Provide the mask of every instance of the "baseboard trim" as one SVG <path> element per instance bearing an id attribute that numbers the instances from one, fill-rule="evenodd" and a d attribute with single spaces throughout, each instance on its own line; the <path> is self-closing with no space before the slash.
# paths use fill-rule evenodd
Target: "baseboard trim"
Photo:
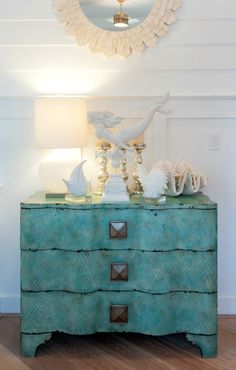
<path id="1" fill-rule="evenodd" d="M 0 313 L 15 314 L 20 313 L 20 298 L 17 294 L 16 296 L 1 296 L 0 299 Z"/>
<path id="2" fill-rule="evenodd" d="M 1 296 L 0 299 L 0 313 L 12 314 L 16 314 L 20 313 L 20 296 L 16 295 L 14 296 Z M 218 300 L 218 311 L 219 315 L 236 315 L 236 296 L 220 296 Z"/>
<path id="3" fill-rule="evenodd" d="M 228 315 L 235 315 L 236 313 L 236 296 L 220 296 L 218 300 L 219 314 Z"/>

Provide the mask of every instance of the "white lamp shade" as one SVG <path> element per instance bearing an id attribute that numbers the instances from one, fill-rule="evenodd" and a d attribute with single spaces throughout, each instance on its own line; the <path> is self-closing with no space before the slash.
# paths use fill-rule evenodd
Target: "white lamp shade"
<path id="1" fill-rule="evenodd" d="M 48 149 L 65 148 L 80 148 L 86 146 L 87 142 L 87 117 L 86 100 L 79 98 L 40 98 L 35 100 L 35 122 L 36 144 L 38 148 Z"/>

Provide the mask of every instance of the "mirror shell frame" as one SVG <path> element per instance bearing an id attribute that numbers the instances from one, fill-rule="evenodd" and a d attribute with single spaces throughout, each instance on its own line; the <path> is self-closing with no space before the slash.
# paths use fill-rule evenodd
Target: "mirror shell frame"
<path id="1" fill-rule="evenodd" d="M 87 18 L 82 9 L 79 0 L 53 0 L 53 5 L 57 12 L 59 22 L 63 24 L 66 34 L 74 37 L 79 47 L 88 45 L 91 52 L 95 53 L 102 52 L 108 57 L 116 54 L 127 57 L 133 53 L 142 53 L 146 47 L 155 47 L 159 38 L 167 35 L 169 25 L 176 21 L 176 12 L 183 0 L 155 0 L 154 4 L 148 16 L 138 25 L 131 29 L 127 29 L 119 32 L 106 30 L 98 27 Z"/>

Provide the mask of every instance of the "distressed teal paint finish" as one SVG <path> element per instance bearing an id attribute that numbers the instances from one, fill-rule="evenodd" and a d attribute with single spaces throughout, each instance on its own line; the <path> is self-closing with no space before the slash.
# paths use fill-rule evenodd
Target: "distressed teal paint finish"
<path id="1" fill-rule="evenodd" d="M 39 334 L 35 335 L 27 334 L 21 334 L 21 353 L 23 356 L 32 357 L 34 356 L 38 347 L 38 346 L 51 339 L 52 334 L 50 333 L 47 333 L 43 334 Z"/>
<path id="2" fill-rule="evenodd" d="M 33 209 L 34 208 L 40 208 L 43 206 L 50 208 L 59 205 L 63 205 L 66 207 L 75 209 L 88 208 L 98 209 L 101 208 L 108 209 L 115 206 L 116 209 L 122 209 L 127 208 L 127 206 L 131 209 L 135 209 L 140 206 L 143 206 L 148 209 L 151 209 L 157 205 L 159 201 L 155 202 L 155 199 L 149 199 L 138 196 L 131 197 L 130 202 L 126 203 L 113 203 L 112 205 L 107 203 L 101 204 L 101 197 L 94 196 L 91 200 L 86 201 L 85 204 L 73 203 L 69 202 L 62 198 L 57 199 L 53 198 L 45 198 L 45 192 L 38 192 L 26 200 L 21 203 L 23 208 L 29 206 Z M 172 208 L 190 208 L 192 207 L 200 209 L 216 209 L 216 203 L 212 201 L 205 195 L 200 192 L 199 193 L 189 196 L 167 197 L 166 203 L 158 206 L 158 208 L 167 209 Z"/>
<path id="3" fill-rule="evenodd" d="M 164 293 L 178 290 L 183 291 L 208 292 L 216 292 L 216 251 L 198 253 L 190 251 L 151 252 L 130 250 L 120 251 L 113 251 L 73 252 L 58 250 L 49 250 L 42 253 L 37 253 L 30 251 L 25 251 L 22 256 L 22 289 L 25 291 L 61 290 L 80 293 L 84 292 L 101 290 L 138 290 L 151 293 Z M 127 282 L 121 281 L 111 281 L 110 277 L 111 273 L 111 263 L 121 263 L 123 262 L 128 263 L 129 277 Z"/>
<path id="4" fill-rule="evenodd" d="M 65 208 L 62 205 L 55 208 L 44 208 L 31 210 L 27 209 L 23 209 L 23 223 L 22 242 L 25 249 L 45 249 L 52 248 L 72 250 L 86 250 L 128 248 L 146 250 L 171 250 L 175 249 L 208 250 L 214 249 L 216 244 L 215 235 L 216 225 L 214 217 L 216 210 L 211 210 L 181 209 L 172 210 L 155 208 L 150 210 L 142 207 L 135 209 L 130 209 L 127 207 L 123 209 L 116 209 L 112 208 L 104 209 L 81 208 L 79 213 L 77 209 Z M 128 232 L 129 238 L 121 240 L 109 239 L 109 221 L 126 221 L 128 224 Z M 189 235 L 186 239 L 186 219 L 188 221 Z"/>
<path id="5" fill-rule="evenodd" d="M 217 322 L 216 250 L 217 246 L 216 205 L 200 193 L 191 197 L 167 198 L 167 204 L 160 206 L 136 197 L 128 204 L 100 204 L 96 198 L 89 204 L 74 205 L 62 200 L 45 200 L 42 194 L 38 194 L 21 204 L 21 264 L 22 314 L 21 329 L 22 335 L 21 352 L 27 356 L 33 356 L 38 345 L 49 339 L 52 332 L 61 331 L 73 334 L 87 334 L 97 332 L 121 331 L 160 335 L 181 332 L 187 333 L 189 339 L 201 347 L 203 356 L 210 357 L 216 354 Z M 129 319 L 127 324 L 111 324 L 109 318 L 110 304 L 128 305 Z M 109 239 L 109 225 L 110 221 L 125 221 L 128 225 L 128 238 L 121 240 Z M 129 273 L 128 281 L 110 281 L 110 265 L 115 262 L 128 263 Z"/>
<path id="6" fill-rule="evenodd" d="M 168 334 L 174 332 L 184 332 L 189 333 L 211 335 L 216 333 L 216 314 L 214 309 L 208 309 L 216 306 L 216 294 L 206 294 L 185 292 L 179 292 L 163 294 L 151 294 L 133 291 L 132 294 L 129 292 L 99 292 L 88 294 L 76 294 L 64 292 L 51 292 L 31 293 L 23 292 L 23 297 L 22 314 L 24 318 L 22 325 L 22 333 L 39 333 L 52 332 L 57 330 L 73 334 L 88 334 L 98 332 L 120 331 L 133 332 L 139 332 L 147 334 L 158 335 Z M 129 322 L 126 324 L 112 324 L 109 322 L 110 316 L 109 314 L 110 304 L 117 305 L 128 305 L 129 309 Z"/>
<path id="7" fill-rule="evenodd" d="M 186 337 L 188 340 L 194 344 L 198 345 L 200 347 L 202 354 L 203 357 L 206 357 L 211 358 L 216 356 L 217 350 L 217 336 L 215 335 L 203 335 L 187 334 Z"/>

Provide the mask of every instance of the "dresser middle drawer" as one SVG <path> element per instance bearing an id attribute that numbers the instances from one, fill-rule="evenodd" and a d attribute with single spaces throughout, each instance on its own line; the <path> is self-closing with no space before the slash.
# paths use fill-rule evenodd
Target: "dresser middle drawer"
<path id="1" fill-rule="evenodd" d="M 100 290 L 134 290 L 152 293 L 161 293 L 175 291 L 216 292 L 216 252 L 212 251 L 206 252 L 179 251 L 159 252 L 149 252 L 132 250 L 116 251 L 107 251 L 73 252 L 53 250 L 35 252 L 29 251 L 22 251 L 22 278 L 21 283 L 23 291 L 64 291 L 80 293 L 94 292 Z"/>

